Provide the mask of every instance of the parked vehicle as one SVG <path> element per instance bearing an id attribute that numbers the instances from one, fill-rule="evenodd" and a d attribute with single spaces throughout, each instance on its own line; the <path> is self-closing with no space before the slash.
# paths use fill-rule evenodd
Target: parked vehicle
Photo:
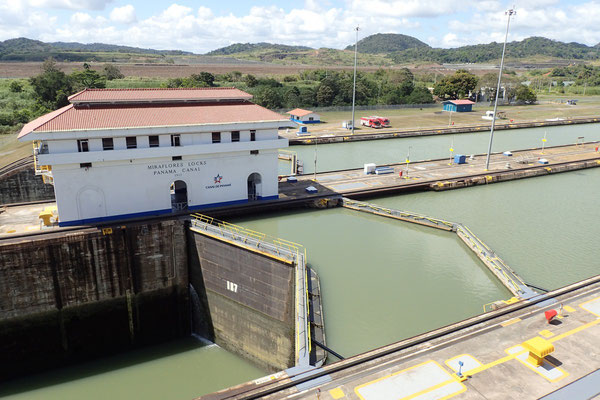
<path id="1" fill-rule="evenodd" d="M 369 117 L 362 117 L 361 120 L 361 125 L 370 127 L 375 128 L 390 127 L 390 123 L 388 118 L 376 116 L 371 116 Z"/>

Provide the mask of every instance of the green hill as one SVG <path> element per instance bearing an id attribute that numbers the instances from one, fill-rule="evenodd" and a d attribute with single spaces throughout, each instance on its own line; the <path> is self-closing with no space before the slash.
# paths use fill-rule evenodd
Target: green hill
<path id="1" fill-rule="evenodd" d="M 304 46 L 297 46 L 274 44 L 263 42 L 258 43 L 237 43 L 205 53 L 207 55 L 214 56 L 232 55 L 242 53 L 249 53 L 269 51 L 280 52 L 294 52 L 299 51 L 312 50 L 312 48 Z"/>
<path id="2" fill-rule="evenodd" d="M 133 54 L 138 58 L 141 56 L 159 58 L 169 55 L 186 55 L 192 53 L 175 50 L 162 50 L 146 49 L 124 46 L 97 43 L 89 44 L 85 44 L 73 42 L 69 43 L 60 42 L 52 43 L 47 43 L 26 38 L 8 39 L 0 43 L 0 60 L 7 61 L 42 61 L 49 57 L 53 57 L 57 60 L 62 61 L 109 61 L 116 56 L 125 60 L 131 59 Z"/>
<path id="3" fill-rule="evenodd" d="M 418 48 L 403 50 L 390 55 L 395 62 L 400 63 L 419 61 L 427 61 L 439 63 L 477 63 L 495 61 L 501 59 L 502 49 L 502 43 L 493 42 L 488 44 L 481 44 L 448 49 L 432 48 Z M 592 47 L 577 43 L 566 43 L 541 37 L 531 37 L 520 41 L 514 41 L 507 44 L 505 56 L 509 59 L 529 59 L 541 56 L 546 58 L 579 60 L 596 60 L 600 58 L 600 48 Z"/>
<path id="4" fill-rule="evenodd" d="M 380 54 L 400 51 L 408 49 L 419 48 L 430 48 L 430 46 L 423 42 L 411 36 L 400 34 L 389 33 L 385 34 L 374 34 L 359 40 L 358 44 L 357 51 L 363 53 L 376 54 Z M 354 50 L 354 44 L 346 46 L 346 50 Z"/>

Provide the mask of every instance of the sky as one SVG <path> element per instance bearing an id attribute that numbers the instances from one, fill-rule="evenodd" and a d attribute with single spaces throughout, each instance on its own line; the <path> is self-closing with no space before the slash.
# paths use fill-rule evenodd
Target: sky
<path id="1" fill-rule="evenodd" d="M 184 50 L 200 54 L 235 43 L 264 42 L 314 47 L 342 48 L 354 43 L 356 33 L 353 29 L 359 25 L 359 39 L 375 33 L 400 33 L 413 36 L 434 47 L 446 48 L 504 40 L 507 18 L 504 11 L 513 7 L 517 12 L 510 22 L 509 42 L 533 36 L 541 36 L 565 42 L 575 42 L 591 45 L 600 43 L 600 0 L 515 0 L 510 2 L 493 0 L 299 0 L 291 2 L 279 0 L 231 1 L 225 0 L 160 2 L 149 0 L 0 0 L 0 40 L 22 37 L 50 42 L 59 41 L 89 43 L 98 42 L 147 48 Z"/>

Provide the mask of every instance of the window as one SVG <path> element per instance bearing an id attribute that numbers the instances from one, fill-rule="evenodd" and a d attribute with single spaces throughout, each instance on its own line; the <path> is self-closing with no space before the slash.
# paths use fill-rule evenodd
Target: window
<path id="1" fill-rule="evenodd" d="M 171 146 L 176 147 L 177 147 L 181 145 L 180 140 L 180 135 L 171 135 Z"/>
<path id="2" fill-rule="evenodd" d="M 114 149 L 113 138 L 102 138 L 102 142 L 103 150 L 112 150 Z"/>
<path id="3" fill-rule="evenodd" d="M 259 154 L 259 150 L 251 150 L 250 153 L 252 155 L 257 155 Z"/>
<path id="4" fill-rule="evenodd" d="M 92 163 L 80 163 L 80 168 L 90 168 L 92 167 Z"/>
<path id="5" fill-rule="evenodd" d="M 219 132 L 212 132 L 212 143 L 220 143 L 221 141 L 221 133 Z"/>
<path id="6" fill-rule="evenodd" d="M 88 152 L 89 150 L 88 140 L 86 139 L 80 139 L 82 140 L 77 140 L 78 152 Z"/>
<path id="7" fill-rule="evenodd" d="M 252 141 L 256 141 L 256 130 L 251 130 L 250 133 L 250 140 Z"/>
<path id="8" fill-rule="evenodd" d="M 182 156 L 173 156 L 172 159 L 172 161 L 175 161 L 182 160 Z"/>
<path id="9" fill-rule="evenodd" d="M 309 121 L 313 121 L 315 119 L 313 117 L 309 117 Z"/>
<path id="10" fill-rule="evenodd" d="M 149 147 L 159 147 L 159 137 L 157 136 L 149 136 Z"/>
<path id="11" fill-rule="evenodd" d="M 137 148 L 137 138 L 135 137 L 126 137 L 126 148 L 129 149 L 133 149 Z"/>
<path id="12" fill-rule="evenodd" d="M 231 141 L 234 142 L 239 142 L 240 140 L 240 132 L 238 131 L 232 131 L 231 134 Z"/>

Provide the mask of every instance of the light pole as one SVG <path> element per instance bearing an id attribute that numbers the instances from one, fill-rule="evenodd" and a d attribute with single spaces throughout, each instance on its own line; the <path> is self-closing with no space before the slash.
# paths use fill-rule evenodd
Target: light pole
<path id="1" fill-rule="evenodd" d="M 354 134 L 354 129 L 355 129 L 354 125 L 355 121 L 355 95 L 356 87 L 357 65 L 357 50 L 358 36 L 358 32 L 360 29 L 358 25 L 355 29 L 356 33 L 355 49 L 354 60 L 354 73 L 353 86 L 352 107 L 352 117 L 351 134 Z"/>
<path id="2" fill-rule="evenodd" d="M 490 138 L 488 150 L 486 159 L 486 163 L 485 170 L 489 170 L 490 155 L 492 147 L 494 130 L 495 126 L 495 122 L 497 118 L 497 110 L 498 100 L 501 82 L 505 52 L 507 40 L 509 29 L 510 20 L 511 16 L 516 14 L 516 11 L 514 9 L 510 9 L 504 13 L 508 16 L 505 37 L 502 54 L 497 86 L 495 97 L 493 116 L 491 128 Z"/>

